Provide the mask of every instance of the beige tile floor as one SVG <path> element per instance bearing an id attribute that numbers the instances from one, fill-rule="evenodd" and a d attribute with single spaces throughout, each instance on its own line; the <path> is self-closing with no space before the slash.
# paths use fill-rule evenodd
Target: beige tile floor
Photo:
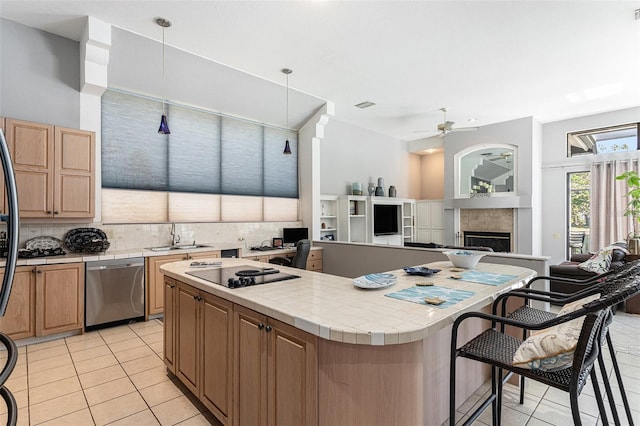
<path id="1" fill-rule="evenodd" d="M 201 425 L 218 424 L 211 414 L 180 384 L 170 379 L 162 362 L 162 322 L 157 320 L 116 327 L 43 343 L 19 347 L 19 358 L 16 368 L 6 384 L 16 398 L 19 409 L 18 425 L 134 425 L 138 426 L 155 425 Z M 0 424 L 6 424 L 6 408 L 0 400 Z"/>
<path id="2" fill-rule="evenodd" d="M 52 341 L 20 347 L 18 363 L 7 385 L 17 399 L 20 425 L 136 425 L 201 425 L 218 424 L 211 414 L 180 384 L 170 379 L 162 363 L 162 321 L 153 321 L 116 327 Z M 503 410 L 503 424 L 510 426 L 572 425 L 568 396 L 563 392 L 529 381 L 526 388 L 527 394 L 524 405 L 517 404 L 517 387 L 509 386 L 505 392 L 505 406 Z M 640 316 L 617 313 L 611 332 L 631 406 L 640 410 Z M 583 425 L 601 425 L 591 385 L 585 388 L 580 398 Z M 490 388 L 487 383 L 459 408 L 459 423 L 465 420 Z M 481 426 L 491 424 L 489 409 L 474 424 Z M 0 402 L 0 424 L 6 423 L 6 407 Z M 640 421 L 640 411 L 634 411 L 634 421 Z M 624 415 L 621 406 L 619 412 Z"/>

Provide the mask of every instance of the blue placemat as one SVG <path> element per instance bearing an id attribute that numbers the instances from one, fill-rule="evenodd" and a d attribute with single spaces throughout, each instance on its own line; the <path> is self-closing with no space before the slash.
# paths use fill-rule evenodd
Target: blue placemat
<path id="1" fill-rule="evenodd" d="M 514 275 L 507 275 L 497 274 L 472 270 L 457 274 L 461 277 L 460 280 L 482 284 L 491 285 L 496 286 L 504 284 L 518 277 Z"/>
<path id="2" fill-rule="evenodd" d="M 386 294 L 384 295 L 389 297 L 435 307 L 442 309 L 447 308 L 476 294 L 474 292 L 437 286 L 430 286 L 428 287 L 413 287 Z M 432 298 L 437 297 L 446 300 L 446 302 L 439 305 L 435 305 L 427 304 L 424 300 L 425 296 Z"/>

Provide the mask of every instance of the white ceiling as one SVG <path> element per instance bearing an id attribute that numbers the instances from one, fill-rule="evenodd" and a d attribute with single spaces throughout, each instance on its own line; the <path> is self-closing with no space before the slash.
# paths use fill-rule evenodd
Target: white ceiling
<path id="1" fill-rule="evenodd" d="M 160 41 L 161 31 L 152 18 L 160 16 L 170 19 L 174 26 L 166 31 L 166 43 L 282 85 L 286 80 L 280 69 L 291 67 L 290 88 L 336 102 L 336 114 L 341 120 L 404 140 L 413 140 L 430 135 L 413 130 L 434 130 L 443 119 L 439 107 L 448 106 L 448 118 L 460 127 L 469 126 L 468 118 L 477 118 L 474 127 L 531 115 L 545 122 L 640 105 L 640 21 L 634 19 L 634 10 L 640 8 L 639 1 L 236 1 L 86 1 L 1 0 L 1 17 L 79 41 L 85 16 L 93 16 L 112 25 Z M 352 106 L 367 99 L 377 104 L 363 111 Z"/>

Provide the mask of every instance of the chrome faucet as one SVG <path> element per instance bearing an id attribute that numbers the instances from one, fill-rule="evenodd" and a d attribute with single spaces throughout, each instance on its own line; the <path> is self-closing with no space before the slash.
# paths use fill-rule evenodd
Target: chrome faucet
<path id="1" fill-rule="evenodd" d="M 175 227 L 175 223 L 172 223 L 171 225 L 171 229 L 170 233 L 172 241 L 172 245 L 178 245 L 180 242 L 180 235 L 176 234 Z"/>

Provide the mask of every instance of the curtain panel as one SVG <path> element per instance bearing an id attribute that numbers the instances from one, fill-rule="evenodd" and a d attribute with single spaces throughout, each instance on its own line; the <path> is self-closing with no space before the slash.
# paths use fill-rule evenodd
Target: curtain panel
<path id="1" fill-rule="evenodd" d="M 626 195 L 628 188 L 625 182 L 616 180 L 615 177 L 627 171 L 633 170 L 640 173 L 639 159 L 629 159 L 591 163 L 591 204 L 590 247 L 595 250 L 615 242 L 626 240 L 628 236 L 633 230 L 632 218 L 623 215 L 629 200 Z"/>

